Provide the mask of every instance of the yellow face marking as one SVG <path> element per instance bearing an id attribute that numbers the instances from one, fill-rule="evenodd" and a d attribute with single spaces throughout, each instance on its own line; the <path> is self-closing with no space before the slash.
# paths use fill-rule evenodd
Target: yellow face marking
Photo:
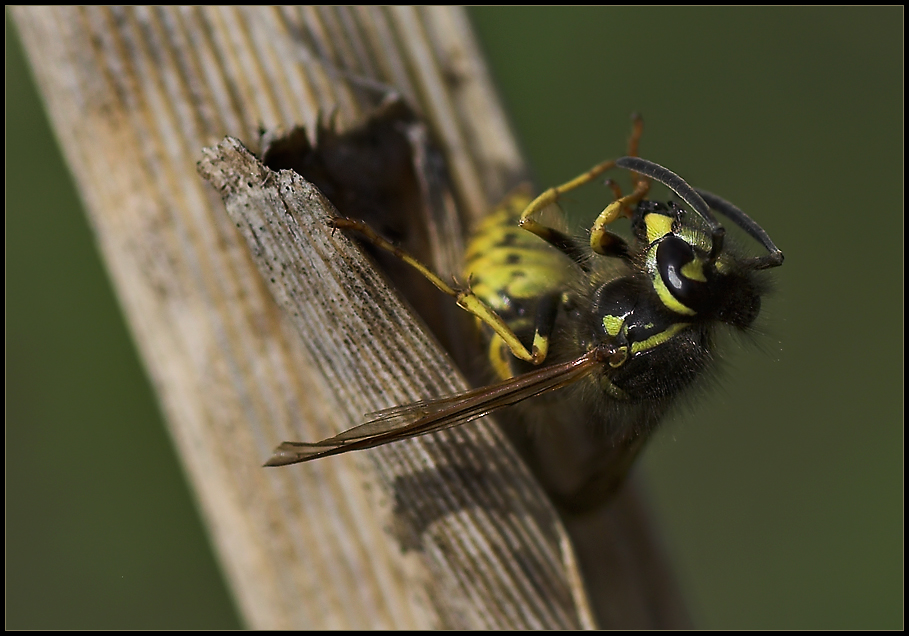
<path id="1" fill-rule="evenodd" d="M 642 341 L 632 343 L 631 353 L 636 354 L 651 349 L 664 343 L 684 329 L 689 326 L 689 323 L 674 323 L 666 329 Z"/>
<path id="2" fill-rule="evenodd" d="M 644 220 L 647 233 L 648 242 L 652 244 L 664 236 L 671 233 L 672 227 L 673 219 L 663 214 L 652 213 L 645 216 Z"/>
<path id="3" fill-rule="evenodd" d="M 651 278 L 653 286 L 661 301 L 667 308 L 676 313 L 684 315 L 695 315 L 696 312 L 684 305 L 675 298 L 666 286 L 659 274 L 656 272 L 651 274 Z"/>
<path id="4" fill-rule="evenodd" d="M 602 321 L 603 326 L 607 334 L 614 337 L 620 333 L 624 323 L 624 318 L 610 315 L 604 315 Z"/>
<path id="5" fill-rule="evenodd" d="M 697 259 L 685 264 L 681 269 L 681 274 L 690 280 L 702 282 L 707 282 L 706 276 L 705 276 L 702 262 Z"/>
<path id="6" fill-rule="evenodd" d="M 683 304 L 674 297 L 659 274 L 656 262 L 656 249 L 658 241 L 668 234 L 672 234 L 672 218 L 662 214 L 652 213 L 645 216 L 645 225 L 650 246 L 646 254 L 645 267 L 650 276 L 653 288 L 664 305 L 673 312 L 683 315 L 695 315 L 696 312 Z M 702 271 L 686 270 L 685 265 L 681 273 L 694 280 L 706 280 Z"/>

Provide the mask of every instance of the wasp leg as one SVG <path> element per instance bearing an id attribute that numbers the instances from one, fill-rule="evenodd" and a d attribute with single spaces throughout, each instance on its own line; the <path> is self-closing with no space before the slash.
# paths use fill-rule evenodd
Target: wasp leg
<path id="1" fill-rule="evenodd" d="M 573 237 L 565 233 L 532 220 L 528 223 L 521 226 L 557 249 L 569 258 L 585 272 L 590 272 L 590 267 L 588 262 L 589 253 L 584 245 Z"/>
<path id="2" fill-rule="evenodd" d="M 623 212 L 627 216 L 631 217 L 631 209 L 626 204 L 639 201 L 646 193 L 649 188 L 649 184 L 646 179 L 635 181 L 635 192 L 627 197 L 623 197 L 621 189 L 618 184 L 609 178 L 605 184 L 612 189 L 615 201 L 600 214 L 591 229 L 590 247 L 593 252 L 600 255 L 621 258 L 627 258 L 631 252 L 627 242 L 620 236 L 606 229 L 606 225 L 612 222 Z M 643 194 L 636 196 L 643 190 Z"/>
<path id="3" fill-rule="evenodd" d="M 618 239 L 624 245 L 624 240 L 608 231 L 605 227 L 612 223 L 624 212 L 626 216 L 630 216 L 631 206 L 636 204 L 646 197 L 650 187 L 649 180 L 643 178 L 635 181 L 635 187 L 631 194 L 619 197 L 604 209 L 594 222 L 591 229 L 590 246 L 594 252 L 602 255 L 611 256 L 619 255 L 616 247 Z"/>
<path id="4" fill-rule="evenodd" d="M 605 172 L 615 167 L 615 160 L 609 160 L 595 166 L 583 174 L 561 185 L 547 189 L 527 206 L 521 214 L 519 222 L 520 227 L 551 243 L 561 250 L 559 243 L 551 240 L 553 236 L 560 233 L 536 221 L 532 217 L 548 206 L 556 203 L 561 195 L 589 183 Z"/>
<path id="5" fill-rule="evenodd" d="M 561 195 L 591 182 L 602 174 L 616 166 L 615 159 L 600 163 L 581 175 L 559 186 L 548 189 L 529 204 L 521 214 L 519 226 L 551 244 L 586 269 L 582 259 L 583 251 L 572 238 L 531 218 L 546 207 L 557 202 Z M 631 206 L 636 204 L 646 196 L 649 191 L 649 180 L 643 175 L 632 173 L 634 191 L 629 195 L 622 197 L 617 187 L 611 180 L 607 183 L 617 195 L 616 200 L 602 211 L 592 226 L 590 244 L 592 250 L 596 253 L 609 256 L 621 256 L 627 253 L 627 247 L 621 238 L 605 230 L 606 226 L 614 221 L 624 212 L 627 217 L 631 215 Z M 633 114 L 633 130 L 628 145 L 628 156 L 636 157 L 643 128 L 643 119 L 637 114 Z"/>
<path id="6" fill-rule="evenodd" d="M 555 326 L 558 309 L 562 301 L 561 294 L 557 293 L 541 295 L 534 312 L 534 323 L 533 350 L 545 359 L 548 354 L 551 337 Z M 511 363 L 512 359 L 508 354 L 510 350 L 506 342 L 496 334 L 493 334 L 489 341 L 489 347 L 488 358 L 497 377 L 501 380 L 508 380 L 516 375 Z"/>
<path id="7" fill-rule="evenodd" d="M 531 350 L 527 349 L 518 337 L 497 313 L 478 298 L 469 288 L 463 289 L 450 286 L 436 274 L 420 261 L 405 251 L 391 243 L 379 235 L 366 223 L 359 220 L 343 218 L 333 218 L 329 224 L 339 229 L 356 231 L 372 244 L 379 248 L 387 251 L 415 269 L 441 291 L 453 298 L 460 307 L 490 327 L 504 342 L 514 356 L 521 360 L 537 365 L 544 361 L 546 354 L 545 349 L 540 352 L 536 338 Z M 548 337 L 544 344 L 548 345 Z"/>
<path id="8" fill-rule="evenodd" d="M 561 293 L 553 293 L 544 295 L 540 298 L 535 311 L 535 328 L 533 344 L 533 350 L 542 354 L 544 359 L 548 353 L 550 340 L 555 325 L 557 313 L 561 300 Z"/>

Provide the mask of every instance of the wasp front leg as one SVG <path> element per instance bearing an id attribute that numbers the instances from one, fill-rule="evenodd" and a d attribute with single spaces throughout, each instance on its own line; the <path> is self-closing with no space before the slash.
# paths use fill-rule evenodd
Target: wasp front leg
<path id="1" fill-rule="evenodd" d="M 557 203 L 560 196 L 570 191 L 592 182 L 596 178 L 616 166 L 615 160 L 610 160 L 598 164 L 581 175 L 565 183 L 547 190 L 531 202 L 523 212 L 520 219 L 520 226 L 546 240 L 550 229 L 537 223 L 532 217 L 537 213 L 550 205 Z M 628 156 L 637 156 L 640 139 L 643 131 L 643 120 L 637 113 L 632 116 L 633 125 L 632 132 L 628 144 Z M 639 184 L 647 180 L 635 178 L 636 192 Z"/>
<path id="2" fill-rule="evenodd" d="M 562 195 L 590 183 L 603 174 L 617 165 L 615 160 L 609 160 L 596 165 L 581 175 L 565 183 L 547 190 L 531 202 L 522 212 L 519 223 L 521 227 L 554 246 L 584 268 L 583 260 L 586 255 L 571 238 L 560 232 L 535 221 L 534 216 L 550 205 L 555 204 Z M 608 256 L 624 256 L 625 244 L 623 240 L 606 230 L 607 226 L 623 215 L 630 217 L 633 206 L 645 198 L 649 192 L 650 182 L 644 175 L 632 172 L 634 188 L 631 194 L 623 196 L 617 185 L 611 180 L 606 181 L 615 194 L 615 200 L 600 213 L 591 228 L 590 247 L 595 253 Z M 633 117 L 633 128 L 628 144 L 628 156 L 636 158 L 643 129 L 643 119 L 636 113 Z"/>
<path id="3" fill-rule="evenodd" d="M 557 203 L 559 198 L 564 194 L 589 183 L 607 171 L 615 167 L 615 160 L 609 160 L 595 166 L 583 174 L 561 185 L 548 189 L 531 202 L 520 215 L 519 224 L 521 228 L 537 236 L 561 251 L 577 262 L 581 259 L 573 240 L 561 232 L 545 225 L 535 220 L 534 216 L 549 206 Z"/>

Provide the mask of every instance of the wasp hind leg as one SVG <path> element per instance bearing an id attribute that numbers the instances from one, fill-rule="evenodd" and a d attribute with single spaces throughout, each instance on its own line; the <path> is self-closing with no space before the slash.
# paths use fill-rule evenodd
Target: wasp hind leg
<path id="1" fill-rule="evenodd" d="M 548 336 L 542 340 L 535 336 L 533 346 L 529 349 L 525 346 L 514 332 L 496 312 L 480 300 L 469 288 L 459 288 L 451 286 L 420 261 L 408 253 L 377 234 L 367 223 L 356 219 L 334 218 L 329 222 L 334 228 L 356 232 L 373 245 L 390 253 L 416 270 L 442 292 L 453 298 L 460 307 L 488 326 L 505 344 L 513 355 L 520 360 L 536 365 L 545 360 L 548 347 Z"/>

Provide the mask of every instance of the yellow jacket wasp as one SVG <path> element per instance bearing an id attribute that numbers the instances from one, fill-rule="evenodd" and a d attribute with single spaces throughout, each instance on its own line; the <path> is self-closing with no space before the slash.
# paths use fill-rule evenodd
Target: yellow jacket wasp
<path id="1" fill-rule="evenodd" d="M 736 206 L 709 192 L 694 188 L 670 170 L 636 155 L 642 124 L 637 118 L 626 157 L 601 163 L 582 175 L 531 200 L 520 191 L 508 197 L 476 230 L 466 251 L 466 288 L 451 286 L 410 255 L 383 239 L 361 220 L 334 218 L 333 226 L 356 233 L 410 265 L 477 319 L 489 337 L 489 359 L 499 382 L 451 396 L 417 402 L 376 412 L 371 421 L 319 442 L 283 442 L 266 465 L 280 466 L 368 448 L 459 425 L 500 409 L 567 386 L 548 402 L 583 402 L 585 418 L 602 422 L 610 450 L 590 479 L 600 494 L 609 494 L 620 483 L 641 446 L 670 403 L 711 366 L 716 326 L 723 324 L 745 331 L 756 320 L 767 285 L 758 271 L 782 265 L 783 256 L 765 231 Z M 613 181 L 608 181 L 615 198 L 594 221 L 587 243 L 538 221 L 536 217 L 563 194 L 588 183 L 615 167 L 632 173 L 633 191 L 625 196 Z M 721 214 L 768 251 L 761 257 L 742 257 L 726 244 L 725 229 L 713 214 Z M 686 205 L 647 200 L 652 180 L 667 186 Z M 630 219 L 633 238 L 630 242 L 608 229 L 620 216 Z"/>

